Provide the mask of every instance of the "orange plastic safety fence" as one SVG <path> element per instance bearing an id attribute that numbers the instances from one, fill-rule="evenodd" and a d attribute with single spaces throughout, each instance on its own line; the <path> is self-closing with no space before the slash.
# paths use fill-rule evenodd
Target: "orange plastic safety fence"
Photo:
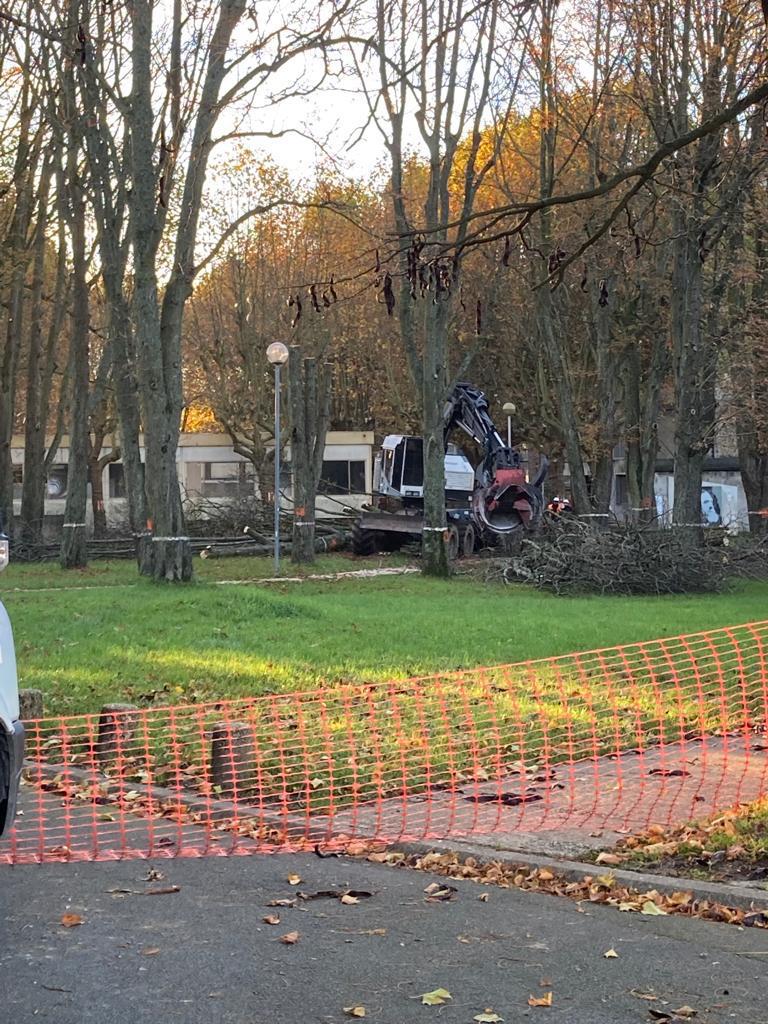
<path id="1" fill-rule="evenodd" d="M 540 830 L 632 829 L 696 818 L 768 794 L 768 621 L 536 661 L 370 685 L 347 685 L 204 704 L 139 708 L 112 704 L 97 714 L 30 722 L 21 810 L 14 829 L 0 844 L 0 862 L 237 854 L 311 847 L 340 848 L 354 839 L 400 841 Z"/>

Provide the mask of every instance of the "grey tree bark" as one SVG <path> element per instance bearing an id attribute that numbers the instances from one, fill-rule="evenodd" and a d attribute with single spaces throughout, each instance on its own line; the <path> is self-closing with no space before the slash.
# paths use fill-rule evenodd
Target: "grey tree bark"
<path id="1" fill-rule="evenodd" d="M 50 157 L 43 163 L 38 188 L 38 211 L 33 247 L 34 252 L 30 293 L 30 310 L 28 335 L 25 407 L 24 458 L 19 536 L 27 557 L 34 556 L 42 542 L 45 492 L 46 488 L 45 459 L 45 444 L 53 366 L 53 350 L 62 325 L 66 294 L 66 248 L 63 219 L 59 223 L 59 245 L 56 277 L 53 294 L 53 306 L 48 335 L 44 337 L 43 299 L 48 241 L 46 230 L 49 212 L 50 188 L 53 175 L 53 162 Z"/>
<path id="2" fill-rule="evenodd" d="M 325 363 L 319 367 L 315 358 L 302 358 L 301 346 L 291 346 L 289 365 L 289 398 L 291 413 L 291 458 L 293 497 L 294 503 L 291 558 L 294 563 L 310 563 L 315 561 L 315 525 L 317 490 L 321 474 L 326 435 L 330 416 L 331 392 L 331 367 Z"/>
<path id="3" fill-rule="evenodd" d="M 86 239 L 86 203 L 79 167 L 82 140 L 81 117 L 77 110 L 75 96 L 74 69 L 71 65 L 63 73 L 63 98 L 62 121 L 66 128 L 67 160 L 60 179 L 60 214 L 68 224 L 72 253 L 72 311 L 70 355 L 72 398 L 69 438 L 67 489 L 60 553 L 61 568 L 81 568 L 87 566 L 86 515 L 88 476 L 88 441 L 90 330 L 87 244 Z M 73 21 L 78 21 L 79 0 L 72 0 L 70 10 Z"/>
<path id="4" fill-rule="evenodd" d="M 3 353 L 0 362 L 0 521 L 12 528 L 13 518 L 13 472 L 11 444 L 15 420 L 17 373 L 24 332 L 24 287 L 30 256 L 27 240 L 32 213 L 35 171 L 38 160 L 41 140 L 40 133 L 32 133 L 34 102 L 28 80 L 25 76 L 20 95 L 19 127 L 12 179 L 13 190 L 11 198 L 13 209 L 8 232 L 3 241 L 0 277 L 6 309 L 6 328 Z"/>

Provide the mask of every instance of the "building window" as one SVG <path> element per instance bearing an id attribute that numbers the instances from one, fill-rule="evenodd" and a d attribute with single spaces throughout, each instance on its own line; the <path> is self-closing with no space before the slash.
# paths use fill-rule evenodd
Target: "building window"
<path id="1" fill-rule="evenodd" d="M 126 486 L 124 468 L 121 463 L 112 463 L 109 465 L 108 478 L 108 493 L 110 498 L 126 498 Z"/>
<path id="2" fill-rule="evenodd" d="M 68 469 L 67 465 L 55 465 L 48 471 L 46 493 L 47 498 L 55 500 L 65 498 L 67 493 L 68 477 Z"/>
<path id="3" fill-rule="evenodd" d="M 328 460 L 323 462 L 318 492 L 322 494 L 361 494 L 366 492 L 365 479 L 365 462 L 361 460 Z"/>
<path id="4" fill-rule="evenodd" d="M 628 503 L 628 496 L 627 479 L 626 475 L 619 475 L 618 473 L 615 477 L 614 501 L 617 506 L 626 506 Z"/>
<path id="5" fill-rule="evenodd" d="M 252 464 L 245 462 L 204 462 L 202 466 L 201 493 L 207 497 L 244 497 L 254 493 L 254 470 Z"/>

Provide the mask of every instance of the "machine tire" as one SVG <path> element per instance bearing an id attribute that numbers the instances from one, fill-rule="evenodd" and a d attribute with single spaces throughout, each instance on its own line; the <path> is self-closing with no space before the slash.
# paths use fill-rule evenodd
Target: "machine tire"
<path id="1" fill-rule="evenodd" d="M 454 525 L 448 527 L 446 543 L 446 550 L 448 561 L 452 562 L 456 560 L 458 556 L 460 548 L 460 541 L 458 528 Z"/>
<path id="2" fill-rule="evenodd" d="M 358 523 L 355 523 L 352 530 L 352 550 L 355 555 L 365 557 L 373 555 L 379 550 L 379 539 L 377 531 L 367 530 Z"/>
<path id="3" fill-rule="evenodd" d="M 464 557 L 470 557 L 475 553 L 477 538 L 474 526 L 470 522 L 464 529 L 461 536 L 461 552 Z"/>

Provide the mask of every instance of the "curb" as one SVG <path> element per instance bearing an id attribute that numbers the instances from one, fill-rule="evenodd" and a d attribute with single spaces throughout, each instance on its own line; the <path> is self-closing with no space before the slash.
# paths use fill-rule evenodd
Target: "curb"
<path id="1" fill-rule="evenodd" d="M 604 867 L 600 865 L 508 850 L 492 850 L 485 846 L 468 843 L 455 844 L 447 841 L 430 843 L 421 842 L 400 844 L 391 848 L 407 853 L 422 856 L 428 853 L 454 853 L 463 858 L 472 856 L 482 863 L 494 861 L 510 866 L 547 869 L 568 881 L 580 881 L 601 874 L 610 874 L 618 885 L 641 892 L 655 889 L 667 896 L 677 892 L 691 892 L 695 900 L 704 900 L 743 910 L 768 910 L 768 891 L 750 885 L 712 882 Z"/>

